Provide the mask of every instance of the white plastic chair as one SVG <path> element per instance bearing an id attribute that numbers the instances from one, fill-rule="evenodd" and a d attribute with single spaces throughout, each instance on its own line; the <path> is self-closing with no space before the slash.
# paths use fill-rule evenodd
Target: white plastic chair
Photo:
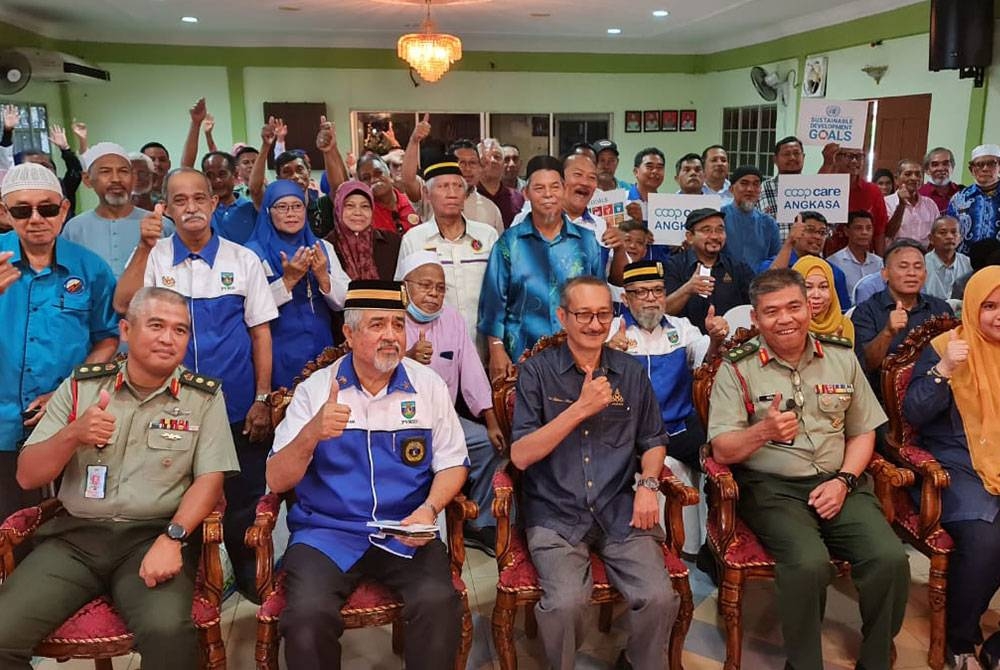
<path id="1" fill-rule="evenodd" d="M 733 307 L 723 315 L 729 325 L 731 332 L 742 326 L 748 329 L 752 327 L 750 316 L 752 306 L 748 304 L 746 305 L 740 305 Z"/>

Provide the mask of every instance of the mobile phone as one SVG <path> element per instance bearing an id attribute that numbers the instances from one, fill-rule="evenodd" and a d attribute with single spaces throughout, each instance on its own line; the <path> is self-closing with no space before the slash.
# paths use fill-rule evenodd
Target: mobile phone
<path id="1" fill-rule="evenodd" d="M 22 412 L 21 415 L 22 419 L 27 420 L 34 418 L 37 414 L 41 412 L 41 406 L 36 406 L 35 408 L 29 409 Z"/>

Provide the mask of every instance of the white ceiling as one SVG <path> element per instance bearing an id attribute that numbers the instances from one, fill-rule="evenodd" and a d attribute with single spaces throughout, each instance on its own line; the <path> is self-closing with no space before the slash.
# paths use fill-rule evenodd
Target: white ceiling
<path id="1" fill-rule="evenodd" d="M 466 50 L 592 52 L 607 53 L 709 53 L 753 44 L 894 9 L 919 0 L 434 0 L 430 13 L 440 29 L 461 36 Z M 424 0 L 43 0 L 0 0 L 0 20 L 58 39 L 94 41 L 225 46 L 281 46 L 394 48 L 400 34 L 417 30 L 425 14 Z M 651 11 L 664 8 L 671 13 L 668 18 L 654 18 Z M 181 23 L 181 16 L 197 16 L 198 24 Z M 622 29 L 622 35 L 610 36 L 606 30 L 613 27 Z"/>

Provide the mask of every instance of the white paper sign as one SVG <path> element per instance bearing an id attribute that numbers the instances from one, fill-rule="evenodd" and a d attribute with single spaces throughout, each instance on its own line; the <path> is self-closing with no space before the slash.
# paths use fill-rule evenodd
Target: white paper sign
<path id="1" fill-rule="evenodd" d="M 838 143 L 842 148 L 863 149 L 868 103 L 864 101 L 839 101 L 805 98 L 800 101 L 798 135 L 804 144 L 821 146 L 831 143 Z"/>
<path id="2" fill-rule="evenodd" d="M 649 195 L 648 206 L 648 226 L 654 237 L 654 243 L 663 245 L 678 246 L 684 242 L 685 236 L 685 224 L 688 214 L 694 210 L 704 208 L 721 209 L 721 197 L 715 194 L 705 195 L 667 194 L 654 193 Z"/>
<path id="3" fill-rule="evenodd" d="M 615 227 L 624 222 L 627 217 L 625 209 L 628 199 L 628 191 L 624 189 L 615 189 L 610 191 L 596 190 L 588 206 L 589 211 L 596 221 L 595 234 L 599 243 L 603 246 L 602 238 L 605 231 L 610 227 Z"/>
<path id="4" fill-rule="evenodd" d="M 796 216 L 803 211 L 815 211 L 824 215 L 830 224 L 847 222 L 849 193 L 849 175 L 843 174 L 819 175 L 786 175 L 778 176 L 777 193 L 777 207 L 776 220 L 781 223 L 792 223 Z"/>

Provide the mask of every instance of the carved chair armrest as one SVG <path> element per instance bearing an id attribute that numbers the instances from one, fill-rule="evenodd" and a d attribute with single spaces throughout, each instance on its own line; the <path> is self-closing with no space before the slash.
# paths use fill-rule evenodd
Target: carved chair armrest
<path id="1" fill-rule="evenodd" d="M 510 551 L 511 537 L 513 530 L 511 526 L 511 511 L 514 495 L 514 484 L 513 479 L 507 471 L 506 467 L 498 467 L 494 475 L 492 482 L 495 497 L 492 506 L 492 512 L 497 521 L 496 534 L 496 558 L 500 569 L 507 567 L 511 559 L 509 555 Z"/>
<path id="2" fill-rule="evenodd" d="M 245 545 L 254 550 L 256 557 L 256 574 L 255 587 L 259 598 L 262 603 L 275 587 L 273 570 L 274 552 L 272 535 L 279 513 L 282 500 L 280 495 L 273 493 L 268 493 L 259 500 L 256 509 L 256 517 L 253 525 L 248 528 L 245 535 Z"/>
<path id="3" fill-rule="evenodd" d="M 463 495 L 459 493 L 445 508 L 446 525 L 448 533 L 448 540 L 451 568 L 456 577 L 461 575 L 465 559 L 464 530 L 464 521 L 475 519 L 478 515 L 478 506 Z"/>
<path id="4" fill-rule="evenodd" d="M 704 445 L 701 452 L 701 463 L 709 483 L 709 499 L 708 503 L 709 515 L 715 522 L 719 530 L 720 549 L 724 550 L 734 538 L 737 515 L 736 506 L 739 496 L 739 490 L 730 468 L 712 458 L 709 445 Z"/>
<path id="5" fill-rule="evenodd" d="M 202 523 L 202 537 L 201 558 L 203 574 L 203 590 L 209 601 L 216 606 L 221 606 L 223 583 L 223 574 L 219 547 L 223 539 L 222 519 L 226 508 L 226 502 L 223 495 L 213 510 L 205 518 Z"/>
<path id="6" fill-rule="evenodd" d="M 893 503 L 894 489 L 903 489 L 913 485 L 915 480 L 913 470 L 897 467 L 878 454 L 873 452 L 872 457 L 865 470 L 873 476 L 876 497 L 878 498 L 887 520 L 891 523 L 895 520 L 895 507 Z"/>
<path id="7" fill-rule="evenodd" d="M 699 500 L 699 494 L 696 488 L 685 485 L 667 466 L 663 466 L 659 476 L 661 492 L 664 496 L 664 518 L 667 543 L 675 554 L 679 556 L 683 548 L 685 539 L 682 510 L 684 506 L 697 504 Z"/>
<path id="8" fill-rule="evenodd" d="M 920 478 L 920 500 L 918 508 L 919 516 L 919 536 L 925 539 L 937 532 L 940 528 L 940 518 L 942 509 L 941 498 L 941 490 L 950 486 L 950 475 L 935 458 L 931 453 L 911 442 L 906 442 L 901 447 L 890 440 L 890 454 L 898 460 L 902 468 L 914 471 Z"/>
<path id="9" fill-rule="evenodd" d="M 62 506 L 58 499 L 51 498 L 43 501 L 37 505 L 16 511 L 6 518 L 0 526 L 0 581 L 5 580 L 13 571 L 16 565 L 14 557 L 14 549 L 33 535 L 39 526 L 52 518 L 62 510 Z"/>

